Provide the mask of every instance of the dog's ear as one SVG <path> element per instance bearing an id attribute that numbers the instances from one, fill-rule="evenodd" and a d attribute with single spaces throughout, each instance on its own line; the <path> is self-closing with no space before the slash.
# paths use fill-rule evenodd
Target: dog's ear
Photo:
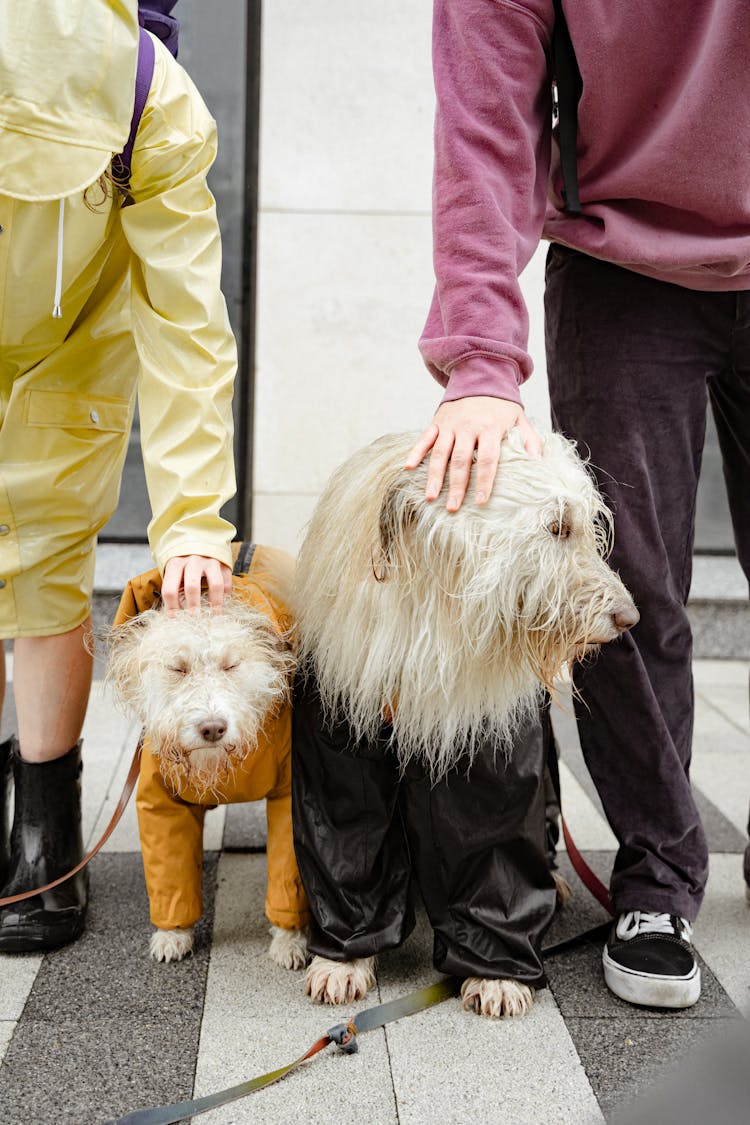
<path id="1" fill-rule="evenodd" d="M 106 636 L 108 654 L 107 658 L 106 679 L 122 703 L 131 704 L 137 693 L 140 676 L 139 644 L 149 621 L 148 614 L 154 611 L 140 613 L 120 624 L 112 626 Z"/>
<path id="2" fill-rule="evenodd" d="M 413 568 L 413 560 L 410 545 L 413 530 L 417 522 L 418 512 L 411 479 L 407 477 L 398 479 L 389 486 L 383 498 L 378 521 L 378 546 L 372 556 L 372 569 L 376 581 L 383 582 L 391 578 L 397 569 L 410 573 Z"/>

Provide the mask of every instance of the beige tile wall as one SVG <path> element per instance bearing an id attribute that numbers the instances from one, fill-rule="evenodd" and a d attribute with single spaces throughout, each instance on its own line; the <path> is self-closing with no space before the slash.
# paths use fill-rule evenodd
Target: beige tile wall
<path id="1" fill-rule="evenodd" d="M 339 0 L 275 0 L 263 9 L 259 271 L 255 444 L 255 540 L 297 551 L 302 528 L 329 473 L 352 451 L 385 431 L 422 428 L 429 421 L 441 391 L 424 369 L 416 347 L 432 291 L 430 208 L 433 96 L 430 56 L 431 6 L 428 0 L 384 0 L 370 7 Z M 532 321 L 531 350 L 538 370 L 525 395 L 528 412 L 544 425 L 548 418 L 541 330 L 541 255 L 536 256 L 523 278 Z"/>

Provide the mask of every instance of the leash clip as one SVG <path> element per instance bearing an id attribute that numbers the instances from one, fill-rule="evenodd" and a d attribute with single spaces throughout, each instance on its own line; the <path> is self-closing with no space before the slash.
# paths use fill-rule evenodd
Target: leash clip
<path id="1" fill-rule="evenodd" d="M 347 1024 L 342 1023 L 335 1026 L 327 1031 L 328 1036 L 344 1053 L 351 1054 L 357 1053 L 358 1049 L 358 1044 L 356 1038 L 358 1032 L 354 1023 L 351 1019 Z"/>

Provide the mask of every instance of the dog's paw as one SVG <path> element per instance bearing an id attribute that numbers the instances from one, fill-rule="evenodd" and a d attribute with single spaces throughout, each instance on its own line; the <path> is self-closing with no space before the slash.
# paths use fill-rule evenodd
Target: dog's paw
<path id="1" fill-rule="evenodd" d="M 193 927 L 189 928 L 178 928 L 171 930 L 164 930 L 158 929 L 151 935 L 149 950 L 151 958 L 160 962 L 180 961 L 193 951 Z"/>
<path id="2" fill-rule="evenodd" d="M 564 909 L 573 895 L 572 888 L 565 878 L 556 870 L 551 872 L 555 884 L 556 894 L 556 909 Z"/>
<path id="3" fill-rule="evenodd" d="M 272 937 L 268 952 L 271 959 L 280 967 L 291 970 L 300 970 L 306 965 L 308 959 L 307 946 L 307 931 L 303 929 L 286 930 L 271 925 L 270 930 Z"/>
<path id="4" fill-rule="evenodd" d="M 306 994 L 315 1002 L 331 1004 L 349 1003 L 364 998 L 371 987 L 375 985 L 374 956 L 339 962 L 316 956 L 308 967 L 305 979 Z"/>
<path id="5" fill-rule="evenodd" d="M 499 1018 L 525 1015 L 532 1007 L 534 992 L 528 985 L 514 981 L 470 977 L 464 981 L 461 990 L 463 1009 L 492 1018 Z"/>

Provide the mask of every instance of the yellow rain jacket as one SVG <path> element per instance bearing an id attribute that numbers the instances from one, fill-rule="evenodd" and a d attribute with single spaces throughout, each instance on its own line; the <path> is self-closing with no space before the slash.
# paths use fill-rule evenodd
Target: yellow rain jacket
<path id="1" fill-rule="evenodd" d="M 143 748 L 136 804 L 152 924 L 162 929 L 191 927 L 202 914 L 202 840 L 205 811 L 215 805 L 201 804 L 201 797 L 187 786 L 176 796 L 164 781 L 147 740 Z M 291 708 L 289 704 L 270 717 L 260 735 L 257 749 L 229 780 L 222 804 L 266 799 L 268 833 L 267 850 L 268 884 L 265 908 L 269 922 L 283 929 L 297 929 L 309 923 L 309 912 L 294 853 L 291 808 Z M 247 573 L 233 577 L 233 594 L 267 615 L 279 633 L 286 632 L 292 623 L 289 607 L 293 562 L 285 553 L 270 547 L 255 546 Z M 124 591 L 114 622 L 116 626 L 154 605 L 162 585 L 157 569 L 132 579 Z M 242 545 L 233 544 L 235 560 Z"/>
<path id="2" fill-rule="evenodd" d="M 186 73 L 156 39 L 154 76 L 134 147 L 130 186 L 134 203 L 123 208 L 119 194 L 102 190 L 97 180 L 127 141 L 133 109 L 138 37 L 136 0 L 0 0 L 0 637 L 47 635 L 73 630 L 88 614 L 93 578 L 95 536 L 116 507 L 137 389 L 140 408 L 142 448 L 153 515 L 148 534 L 159 570 L 172 556 L 196 553 L 230 563 L 233 528 L 217 514 L 234 490 L 231 406 L 236 350 L 220 288 L 220 240 L 214 202 L 205 180 L 216 151 L 216 125 Z"/>

